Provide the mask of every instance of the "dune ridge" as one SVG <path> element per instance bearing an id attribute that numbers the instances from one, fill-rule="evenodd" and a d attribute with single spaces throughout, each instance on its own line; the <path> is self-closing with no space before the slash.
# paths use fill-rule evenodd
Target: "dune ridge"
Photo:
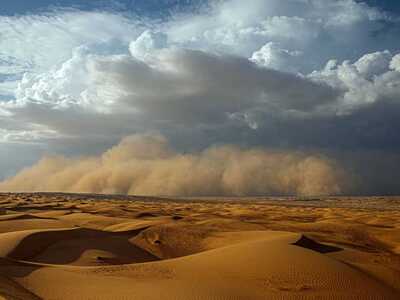
<path id="1" fill-rule="evenodd" d="M 7 224 L 0 234 L 0 273 L 8 275 L 0 278 L 0 295 L 6 299 L 244 299 L 398 299 L 400 292 L 400 264 L 397 234 L 399 230 L 398 211 L 387 210 L 382 201 L 380 214 L 366 206 L 377 207 L 377 199 L 367 199 L 363 208 L 340 208 L 340 204 L 350 207 L 355 199 L 320 199 L 318 204 L 311 205 L 307 201 L 287 199 L 238 199 L 230 201 L 217 199 L 179 200 L 104 196 L 40 194 L 0 194 L 0 206 L 6 211 L 0 218 L 0 224 Z M 389 199 L 389 206 L 396 205 Z M 37 223 L 25 223 L 33 220 Z"/>

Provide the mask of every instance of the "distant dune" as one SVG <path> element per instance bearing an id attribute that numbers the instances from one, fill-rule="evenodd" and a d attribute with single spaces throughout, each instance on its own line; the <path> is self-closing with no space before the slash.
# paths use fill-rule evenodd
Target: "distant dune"
<path id="1" fill-rule="evenodd" d="M 230 198 L 170 199 L 80 194 L 33 194 L 0 194 L 0 207 L 3 213 L 0 218 L 0 299 L 204 299 L 400 299 L 400 198 L 336 198 L 295 200 L 287 198 Z"/>

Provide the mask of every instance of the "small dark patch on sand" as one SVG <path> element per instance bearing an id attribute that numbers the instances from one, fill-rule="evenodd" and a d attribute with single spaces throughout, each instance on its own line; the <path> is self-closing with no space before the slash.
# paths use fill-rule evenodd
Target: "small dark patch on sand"
<path id="1" fill-rule="evenodd" d="M 302 236 L 297 242 L 293 243 L 293 245 L 299 246 L 308 249 L 321 253 L 326 253 L 337 252 L 343 250 L 342 248 L 337 247 L 329 245 L 319 243 L 303 235 Z"/>

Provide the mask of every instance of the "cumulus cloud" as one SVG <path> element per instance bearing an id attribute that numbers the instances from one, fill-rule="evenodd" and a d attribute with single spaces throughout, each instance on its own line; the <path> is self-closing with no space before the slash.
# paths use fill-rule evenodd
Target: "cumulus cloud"
<path id="1" fill-rule="evenodd" d="M 371 105 L 377 102 L 391 100 L 397 102 L 400 95 L 400 90 L 399 86 L 400 74 L 396 68 L 397 55 L 393 56 L 387 49 L 386 51 L 371 53 L 363 56 L 355 62 L 345 61 L 339 65 L 334 61 L 329 61 L 326 66 L 322 71 L 315 71 L 307 77 L 313 80 L 326 83 L 336 90 L 342 90 L 344 93 L 335 109 L 337 113 L 347 113 L 355 110 L 367 105 Z"/>
<path id="2" fill-rule="evenodd" d="M 348 0 L 328 1 L 319 0 L 315 1 L 303 1 L 255 0 L 250 6 L 246 2 L 235 0 L 212 2 L 211 7 L 202 14 L 178 16 L 167 25 L 167 31 L 170 42 L 188 47 L 214 52 L 226 52 L 246 57 L 250 57 L 268 43 L 274 43 L 279 44 L 281 49 L 288 49 L 292 52 L 302 52 L 308 54 L 295 69 L 306 73 L 319 68 L 329 59 L 334 58 L 341 60 L 354 59 L 366 53 L 373 52 L 384 49 L 394 50 L 399 48 L 400 44 L 395 40 L 400 28 L 398 18 L 393 17 L 388 14 L 359 1 Z M 293 65 L 288 65 L 288 71 L 293 70 Z"/>
<path id="3" fill-rule="evenodd" d="M 253 62 L 236 56 L 210 54 L 201 51 L 178 49 L 153 49 L 148 51 L 145 61 L 129 55 L 103 56 L 88 54 L 84 48 L 78 48 L 72 57 L 57 69 L 34 76 L 25 75 L 17 90 L 17 100 L 0 105 L 6 111 L 12 114 L 14 119 L 44 126 L 61 136 L 82 135 L 113 135 L 118 138 L 134 131 L 153 130 L 173 130 L 182 126 L 193 129 L 201 127 L 213 130 L 235 126 L 240 123 L 252 129 L 261 129 L 269 126 L 271 121 L 279 120 L 282 130 L 280 134 L 284 137 L 286 133 L 285 125 L 299 120 L 320 121 L 336 118 L 340 127 L 340 115 L 356 115 L 364 108 L 399 96 L 398 84 L 400 73 L 395 69 L 397 58 L 388 51 L 367 54 L 353 63 L 346 61 L 342 63 L 331 61 L 322 69 L 306 76 L 287 73 L 258 65 L 260 61 Z"/>
<path id="4" fill-rule="evenodd" d="M 309 111 L 320 105 L 336 101 L 337 93 L 325 83 L 312 81 L 300 76 L 259 67 L 246 59 L 232 56 L 210 54 L 193 50 L 171 49 L 160 50 L 148 56 L 145 62 L 130 56 L 98 56 L 88 55 L 82 49 L 78 49 L 71 58 L 58 69 L 31 77 L 25 76 L 19 85 L 17 91 L 17 100 L 2 105 L 14 114 L 14 118 L 45 125 L 61 134 L 92 133 L 100 127 L 107 133 L 114 132 L 113 124 L 123 129 L 123 121 L 131 122 L 131 129 L 135 129 L 134 123 L 146 124 L 156 130 L 159 123 L 173 127 L 177 125 L 196 126 L 216 124 L 223 124 L 233 119 L 229 115 L 240 114 L 253 109 L 265 110 L 270 108 L 278 112 L 290 110 Z M 101 124 L 106 117 L 108 126 L 103 128 Z"/>
<path id="5" fill-rule="evenodd" d="M 395 71 L 400 72 L 400 54 L 397 54 L 397 55 L 393 57 L 391 62 L 390 64 L 390 68 Z"/>
<path id="6" fill-rule="evenodd" d="M 299 72 L 300 68 L 301 62 L 304 58 L 303 53 L 299 51 L 292 51 L 285 49 L 280 48 L 276 43 L 269 42 L 257 51 L 252 54 L 251 60 L 258 64 L 268 68 L 284 71 L 288 71 L 294 73 Z"/>
<path id="7" fill-rule="evenodd" d="M 133 136 L 123 139 L 120 144 L 105 152 L 101 156 L 76 159 L 69 159 L 61 157 L 52 157 L 44 158 L 34 166 L 24 170 L 12 178 L 0 183 L 0 191 L 56 191 L 156 195 L 228 195 L 232 196 L 276 194 L 283 195 L 324 195 L 341 193 L 348 183 L 344 173 L 328 158 L 297 152 L 281 152 L 258 149 L 245 150 L 232 146 L 214 147 L 195 154 L 182 154 L 174 152 L 170 149 L 166 140 L 161 136 Z"/>
<path id="8" fill-rule="evenodd" d="M 130 43 L 129 48 L 131 55 L 136 58 L 142 60 L 147 59 L 145 58 L 150 55 L 154 50 L 166 48 L 167 46 L 167 34 L 160 32 L 155 32 L 148 30 L 146 30 L 135 40 Z"/>

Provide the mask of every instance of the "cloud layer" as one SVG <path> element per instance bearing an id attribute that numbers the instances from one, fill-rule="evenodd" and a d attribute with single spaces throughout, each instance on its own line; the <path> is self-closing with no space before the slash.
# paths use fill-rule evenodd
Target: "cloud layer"
<path id="1" fill-rule="evenodd" d="M 25 74 L 16 91 L 17 99 L 1 105 L 20 124 L 32 124 L 30 133 L 45 137 L 64 138 L 78 137 L 91 138 L 113 137 L 117 139 L 133 132 L 158 131 L 169 137 L 174 132 L 192 136 L 194 145 L 202 134 L 216 134 L 223 131 L 226 139 L 218 142 L 234 142 L 229 138 L 241 133 L 260 138 L 259 144 L 273 146 L 301 146 L 306 144 L 310 147 L 329 146 L 331 134 L 336 135 L 335 140 L 344 147 L 362 146 L 367 139 L 377 147 L 384 147 L 391 130 L 396 130 L 397 123 L 390 119 L 382 118 L 389 106 L 392 114 L 397 114 L 398 110 L 400 72 L 397 63 L 399 56 L 386 51 L 367 54 L 353 63 L 346 61 L 339 63 L 331 59 L 323 69 L 305 75 L 289 73 L 264 67 L 256 62 L 236 56 L 211 54 L 202 51 L 183 49 L 148 49 L 136 57 L 129 55 L 110 55 L 104 56 L 89 54 L 85 48 L 77 48 L 72 57 L 58 68 L 35 76 Z M 131 43 L 131 51 L 138 54 L 142 48 Z M 391 141 L 391 147 L 397 147 L 397 139 Z M 382 126 L 383 132 L 377 132 L 377 126 Z M 147 41 L 149 47 L 158 43 Z M 380 123 L 371 125 L 371 121 Z"/>
<path id="2" fill-rule="evenodd" d="M 335 167 L 358 178 L 350 190 L 335 175 L 331 175 L 332 189 L 316 182 L 315 193 L 399 193 L 400 189 L 390 178 L 390 174 L 376 175 L 376 170 L 384 170 L 389 158 L 395 166 L 398 162 L 400 119 L 400 17 L 354 0 L 312 1 L 254 0 L 251 6 L 239 0 L 211 1 L 190 13 L 189 9 L 157 20 L 129 13 L 106 11 L 55 10 L 43 14 L 0 18 L 0 109 L 0 141 L 4 154 L 0 159 L 8 164 L 0 173 L 0 178 L 8 176 L 28 162 L 22 158 L 47 154 L 78 155 L 98 155 L 126 136 L 157 132 L 168 140 L 175 154 L 166 160 L 171 164 L 182 153 L 193 153 L 194 160 L 209 159 L 210 147 L 221 147 L 215 152 L 231 151 L 238 161 L 259 147 L 269 150 L 258 157 L 261 162 L 268 155 L 280 161 L 282 153 L 292 157 L 295 166 L 307 160 L 297 152 L 309 153 L 332 174 L 336 174 Z M 290 187 L 272 188 L 270 177 L 263 177 L 265 189 L 244 187 L 251 195 L 272 192 L 308 194 L 300 183 L 290 183 Z M 72 163 L 67 159 L 44 159 L 29 172 L 57 164 Z M 77 168 L 100 164 L 102 157 L 76 162 L 72 159 Z M 221 182 L 209 191 L 224 195 L 225 183 Z M 229 164 L 221 158 L 222 167 L 218 174 L 226 173 Z M 16 147 L 25 147 L 25 155 L 13 154 Z M 130 186 L 137 185 L 133 179 L 128 187 L 116 192 L 132 192 Z M 374 165 L 375 170 L 364 168 L 365 160 Z M 333 164 L 322 158 L 327 156 L 338 162 Z M 227 151 L 224 144 L 235 145 Z M 184 167 L 173 170 L 185 173 Z M 100 189 L 112 191 L 115 186 Z M 15 161 L 14 167 L 9 164 L 10 159 Z M 64 188 L 71 190 L 75 183 Z M 186 187 L 175 190 L 184 192 Z"/>

